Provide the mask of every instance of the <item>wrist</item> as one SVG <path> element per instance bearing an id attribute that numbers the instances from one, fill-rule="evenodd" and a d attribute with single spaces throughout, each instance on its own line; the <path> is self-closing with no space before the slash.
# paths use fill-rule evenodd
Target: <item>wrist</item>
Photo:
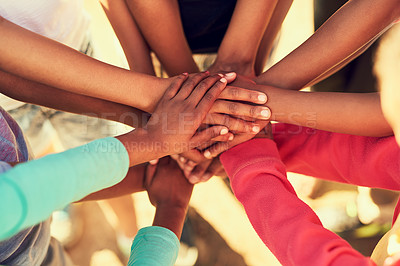
<path id="1" fill-rule="evenodd" d="M 153 77 L 153 81 L 149 84 L 147 92 L 144 98 L 143 99 L 143 111 L 150 112 L 148 113 L 153 113 L 157 105 L 164 94 L 167 88 L 171 85 L 173 81 L 173 77 L 171 78 L 161 78 Z M 136 95 L 132 97 L 139 97 Z"/>
<path id="2" fill-rule="evenodd" d="M 254 60 L 247 58 L 239 59 L 241 58 L 235 58 L 235 60 L 232 60 L 232 57 L 224 59 L 217 57 L 216 61 L 214 63 L 210 68 L 212 71 L 217 72 L 235 72 L 241 75 L 245 76 L 252 77 L 255 75 L 254 68 Z"/>
<path id="3" fill-rule="evenodd" d="M 128 153 L 130 163 L 130 167 L 136 165 L 147 162 L 151 160 L 159 158 L 165 156 L 162 150 L 162 146 L 158 145 L 159 142 L 153 138 L 146 129 L 142 128 L 138 128 L 123 135 L 121 135 L 116 137 L 124 146 Z"/>
<path id="4" fill-rule="evenodd" d="M 166 228 L 170 230 L 176 234 L 179 239 L 182 232 L 183 224 L 186 216 L 187 208 L 187 204 L 186 207 L 173 205 L 172 203 L 159 203 L 156 208 L 156 212 L 153 223 L 153 226 L 158 226 Z"/>

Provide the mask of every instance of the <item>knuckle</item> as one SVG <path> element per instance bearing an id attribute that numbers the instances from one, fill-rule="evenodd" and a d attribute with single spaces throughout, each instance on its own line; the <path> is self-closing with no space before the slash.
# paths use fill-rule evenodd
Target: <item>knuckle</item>
<path id="1" fill-rule="evenodd" d="M 195 87 L 196 83 L 195 81 L 191 79 L 191 80 L 186 81 L 186 86 L 191 87 L 191 88 Z"/>
<path id="2" fill-rule="evenodd" d="M 240 93 L 238 88 L 233 87 L 231 88 L 230 89 L 230 93 L 232 97 L 233 98 L 235 99 L 239 97 Z"/>
<path id="3" fill-rule="evenodd" d="M 249 112 L 249 113 L 251 117 L 255 117 L 257 114 L 257 108 L 255 107 L 250 107 Z"/>
<path id="4" fill-rule="evenodd" d="M 229 102 L 228 109 L 231 114 L 232 114 L 236 115 L 238 112 L 239 108 L 237 104 L 232 102 L 230 104 Z"/>
<path id="5" fill-rule="evenodd" d="M 205 81 L 201 82 L 197 87 L 198 90 L 205 90 L 209 88 L 208 83 L 207 85 Z"/>
<path id="6" fill-rule="evenodd" d="M 209 92 L 204 95 L 204 99 L 208 101 L 212 101 L 214 99 L 214 95 L 210 92 Z"/>
<path id="7" fill-rule="evenodd" d="M 231 118 L 227 115 L 223 115 L 223 124 L 226 125 L 230 125 L 231 123 Z"/>

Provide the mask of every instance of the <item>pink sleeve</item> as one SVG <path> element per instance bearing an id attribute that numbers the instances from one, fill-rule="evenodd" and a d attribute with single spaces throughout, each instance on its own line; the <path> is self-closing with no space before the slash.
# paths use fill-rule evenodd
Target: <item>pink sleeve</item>
<path id="1" fill-rule="evenodd" d="M 286 178 L 284 166 L 280 159 L 275 143 L 267 139 L 257 139 L 239 145 L 222 154 L 220 158 L 231 180 L 232 188 L 238 200 L 242 203 L 251 222 L 258 235 L 283 265 L 305 265 L 309 266 L 332 265 L 374 265 L 373 262 L 356 251 L 345 241 L 323 227 L 315 213 L 303 202 L 297 197 L 292 187 Z"/>
<path id="2" fill-rule="evenodd" d="M 274 139 L 277 144 L 280 155 L 289 172 L 295 172 L 328 180 L 354 184 L 364 186 L 396 190 L 400 190 L 400 149 L 397 144 L 394 137 L 385 137 L 381 138 L 357 136 L 316 130 L 308 128 L 285 124 L 274 124 Z"/>

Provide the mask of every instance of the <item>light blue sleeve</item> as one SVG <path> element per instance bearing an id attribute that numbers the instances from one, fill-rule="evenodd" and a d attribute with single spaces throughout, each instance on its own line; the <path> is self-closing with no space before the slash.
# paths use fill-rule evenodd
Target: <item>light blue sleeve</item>
<path id="1" fill-rule="evenodd" d="M 151 227 L 146 227 L 139 230 L 132 244 L 130 257 L 129 259 L 128 266 L 137 265 L 165 266 L 174 265 L 177 258 L 180 244 L 178 239 L 176 235 L 170 230 L 166 228 L 162 227 L 154 226 L 149 226 Z"/>
<path id="2" fill-rule="evenodd" d="M 1 197 L 0 204 L 0 241 L 5 239 L 25 228 L 38 223 L 48 218 L 54 210 L 62 208 L 71 202 L 79 200 L 89 194 L 113 185 L 119 182 L 126 176 L 129 166 L 129 159 L 127 151 L 120 141 L 112 137 L 97 140 L 85 145 L 56 154 L 46 156 L 40 159 L 20 164 L 5 173 L 0 174 L 0 193 Z"/>

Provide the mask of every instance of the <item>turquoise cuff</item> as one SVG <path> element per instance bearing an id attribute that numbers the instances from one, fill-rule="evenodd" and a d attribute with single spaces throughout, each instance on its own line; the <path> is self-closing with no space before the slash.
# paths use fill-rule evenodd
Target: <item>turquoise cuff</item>
<path id="1" fill-rule="evenodd" d="M 131 248 L 131 252 L 128 264 L 128 266 L 137 265 L 142 265 L 163 266 L 174 265 L 178 255 L 180 245 L 179 240 L 175 234 L 170 230 L 166 228 L 162 227 L 154 226 L 149 226 L 151 227 L 146 227 L 139 230 L 134 240 Z"/>

